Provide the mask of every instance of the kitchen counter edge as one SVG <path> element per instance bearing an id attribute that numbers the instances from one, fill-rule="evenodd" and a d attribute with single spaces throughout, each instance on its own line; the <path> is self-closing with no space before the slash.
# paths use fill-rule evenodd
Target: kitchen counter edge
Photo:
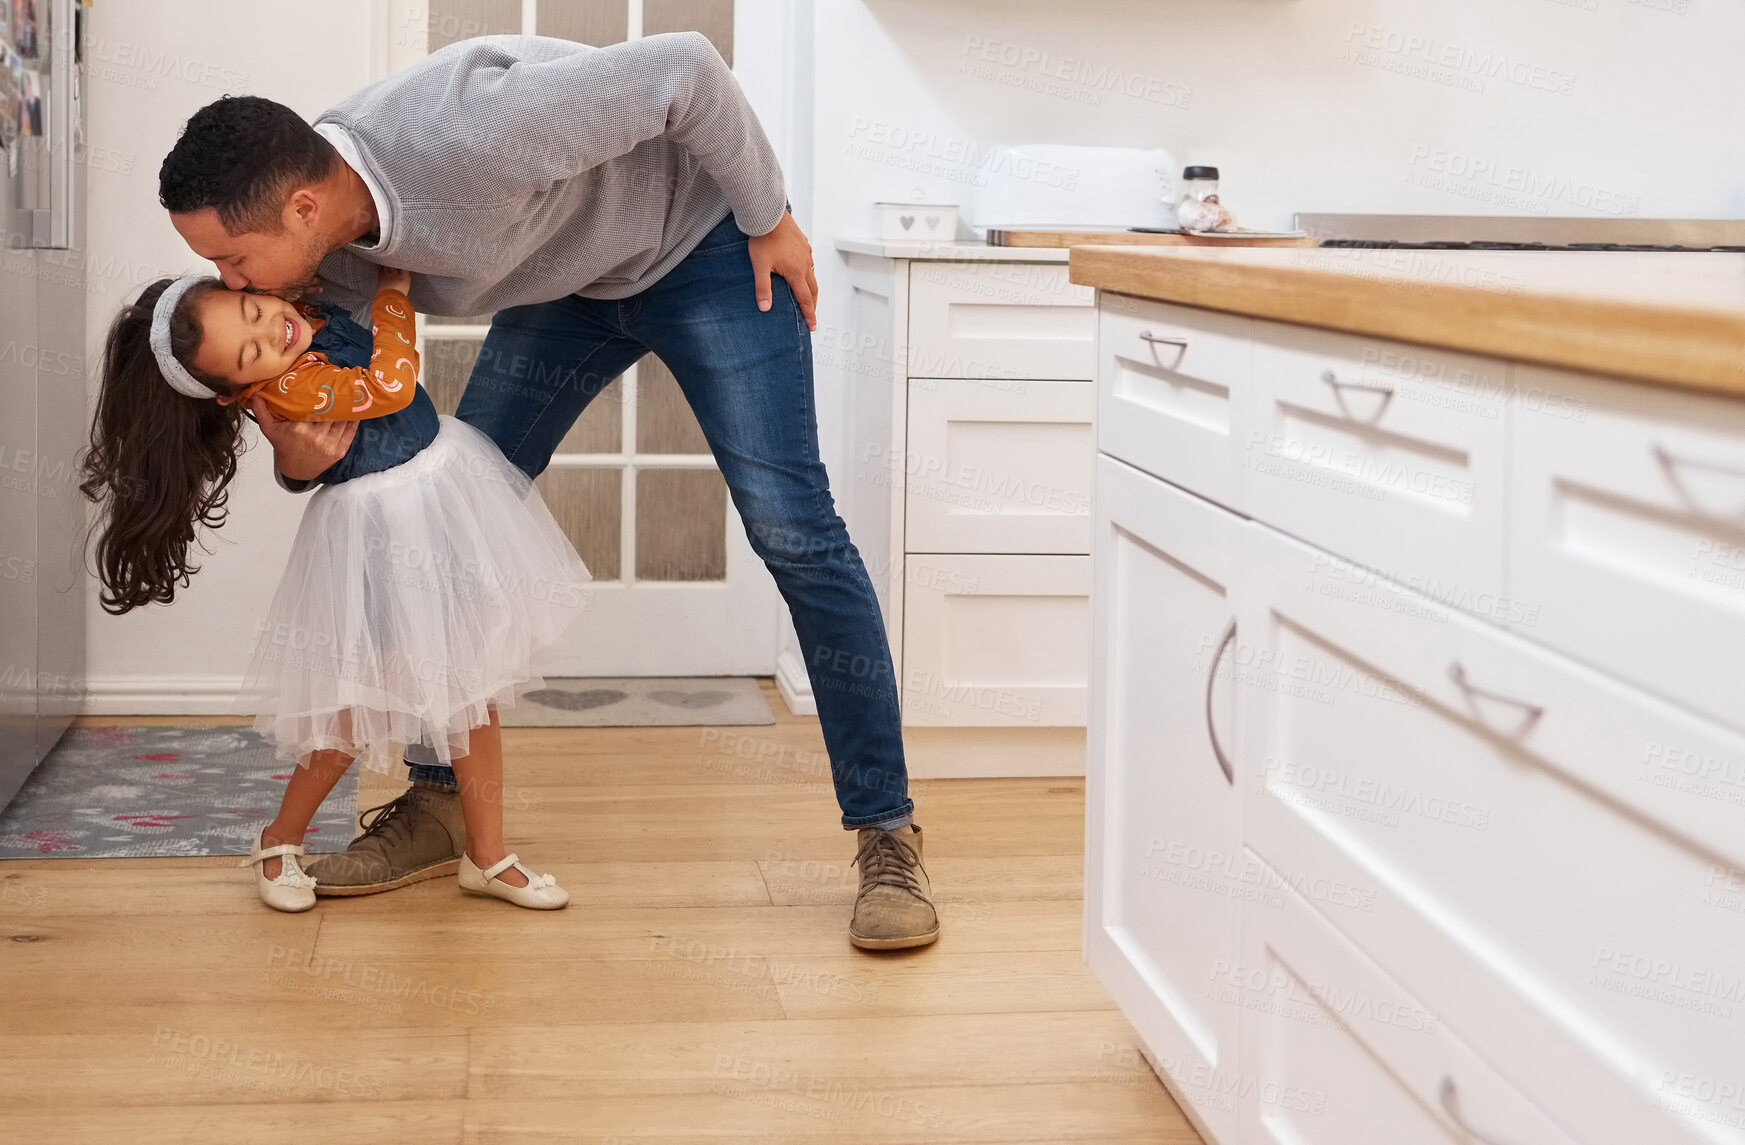
<path id="1" fill-rule="evenodd" d="M 1745 398 L 1745 310 L 1713 309 L 1636 299 L 1600 297 L 1529 286 L 1503 290 L 1380 273 L 1363 258 L 1305 260 L 1309 252 L 1277 252 L 1277 259 L 1236 262 L 1199 252 L 1088 245 L 1071 247 L 1070 280 L 1104 291 L 1556 367 Z"/>

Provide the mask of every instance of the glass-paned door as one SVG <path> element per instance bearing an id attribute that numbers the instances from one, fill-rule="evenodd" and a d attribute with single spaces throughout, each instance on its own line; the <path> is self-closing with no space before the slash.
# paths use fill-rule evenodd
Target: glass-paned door
<path id="1" fill-rule="evenodd" d="M 751 551 L 703 435 L 673 376 L 658 358 L 649 354 L 595 398 L 567 435 L 537 484 L 550 509 L 596 577 L 591 606 L 554 671 L 579 675 L 656 675 L 766 674 L 774 670 L 781 602 L 767 573 Z M 474 35 L 523 32 L 554 36 L 602 46 L 645 34 L 689 29 L 704 32 L 731 63 L 734 0 L 431 0 L 422 37 L 429 51 Z M 425 383 L 439 411 L 453 413 L 481 347 L 491 316 L 421 318 L 419 332 Z"/>

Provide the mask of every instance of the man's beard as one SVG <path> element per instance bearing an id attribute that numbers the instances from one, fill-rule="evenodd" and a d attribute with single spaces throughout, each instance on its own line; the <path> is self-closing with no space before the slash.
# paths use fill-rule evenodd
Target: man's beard
<path id="1" fill-rule="evenodd" d="M 318 279 L 318 270 L 321 262 L 325 260 L 327 252 L 319 250 L 313 250 L 306 255 L 309 260 L 293 285 L 289 285 L 276 293 L 288 301 L 295 301 L 311 293 L 319 292 Z"/>
<path id="2" fill-rule="evenodd" d="M 319 267 L 329 252 L 317 245 L 313 245 L 303 252 L 304 263 L 295 277 L 284 286 L 268 291 L 260 291 L 294 302 L 309 294 L 320 292 L 318 273 Z"/>

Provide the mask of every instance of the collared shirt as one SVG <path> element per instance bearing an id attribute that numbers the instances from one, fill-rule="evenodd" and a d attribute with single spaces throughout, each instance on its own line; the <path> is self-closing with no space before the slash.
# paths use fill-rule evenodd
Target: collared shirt
<path id="1" fill-rule="evenodd" d="M 363 252 L 379 251 L 386 243 L 392 229 L 392 217 L 390 203 L 362 160 L 355 141 L 348 131 L 336 124 L 324 122 L 315 125 L 314 130 L 331 144 L 339 153 L 341 158 L 359 177 L 370 194 L 376 211 L 377 225 L 373 235 L 367 234 L 347 246 L 351 249 Z"/>

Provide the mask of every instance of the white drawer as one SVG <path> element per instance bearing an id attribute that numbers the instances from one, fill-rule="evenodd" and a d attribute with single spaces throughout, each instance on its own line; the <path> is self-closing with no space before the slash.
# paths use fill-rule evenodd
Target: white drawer
<path id="1" fill-rule="evenodd" d="M 910 270 L 910 341 L 906 374 L 911 377 L 1091 380 L 1094 363 L 1095 314 L 1093 290 L 1069 282 L 1066 264 L 1004 263 L 915 263 Z"/>
<path id="2" fill-rule="evenodd" d="M 1089 670 L 1089 556 L 945 555 L 910 558 L 926 562 L 926 574 L 911 569 L 905 588 L 902 707 L 905 724 L 931 726 L 1083 726 Z"/>
<path id="3" fill-rule="evenodd" d="M 1095 448 L 1093 438 L 1094 386 L 1086 382 L 913 379 L 909 385 L 905 549 L 922 553 L 1089 553 Z"/>
<path id="4" fill-rule="evenodd" d="M 1745 920 L 1735 889 L 1745 885 L 1745 741 L 1615 680 L 1393 586 L 1370 584 L 1362 591 L 1324 581 L 1317 551 L 1256 526 L 1253 591 L 1239 637 L 1274 682 L 1245 693 L 1245 832 L 1264 859 L 1294 879 L 1343 881 L 1373 894 L 1374 909 L 1338 912 L 1344 932 L 1427 1006 L 1460 1022 L 1464 1035 L 1507 1079 L 1580 1140 L 1628 1142 L 1701 1141 L 1705 1126 L 1740 1111 L 1699 1105 L 1693 1118 L 1675 1115 L 1684 1085 L 1737 1086 L 1745 1034 L 1745 974 L 1738 970 Z M 1680 769 L 1686 760 L 1713 761 L 1708 783 L 1684 786 Z"/>
<path id="5" fill-rule="evenodd" d="M 1745 402 L 1595 379 L 1524 366 L 1516 368 L 1522 400 L 1515 422 L 1511 466 L 1514 491 L 1509 564 L 1510 595 L 1535 607 L 1522 618 L 1522 632 L 1740 728 L 1745 724 Z"/>
<path id="6" fill-rule="evenodd" d="M 1506 366 L 1491 360 L 1298 326 L 1256 321 L 1254 328 L 1254 423 L 1241 445 L 1252 517 L 1401 581 L 1423 585 L 1436 596 L 1492 599 L 1501 591 L 1505 520 Z"/>
<path id="7" fill-rule="evenodd" d="M 1107 454 L 1231 509 L 1244 511 L 1240 446 L 1246 435 L 1246 407 L 1250 375 L 1250 318 L 1107 293 L 1099 301 L 1098 356 L 1098 448 Z"/>
<path id="8" fill-rule="evenodd" d="M 1250 854 L 1245 866 L 1262 872 L 1253 882 L 1262 890 L 1243 902 L 1244 932 L 1250 945 L 1243 963 L 1215 975 L 1211 989 L 1223 1000 L 1242 1006 L 1244 1061 L 1236 1094 L 1247 1097 L 1256 1145 L 1474 1145 L 1480 1141 L 1521 1145 L 1573 1145 L 1571 1137 L 1500 1077 L 1447 1025 L 1462 1015 L 1439 1013 L 1413 997 L 1357 949 L 1292 888 L 1292 880 Z M 1177 1078 L 1190 1101 L 1198 1094 Z"/>

